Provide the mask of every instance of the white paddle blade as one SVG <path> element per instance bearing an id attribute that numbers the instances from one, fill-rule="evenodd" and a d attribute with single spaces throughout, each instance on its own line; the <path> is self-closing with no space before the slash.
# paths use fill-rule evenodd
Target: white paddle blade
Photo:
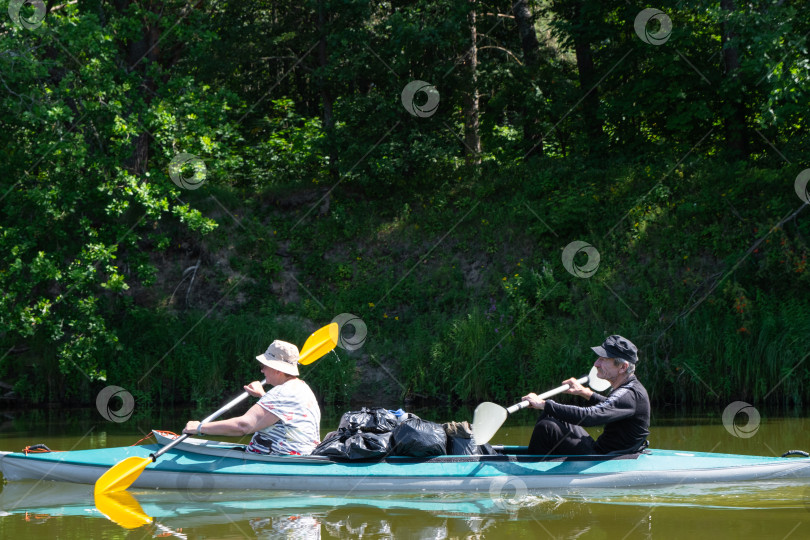
<path id="1" fill-rule="evenodd" d="M 602 379 L 597 376 L 597 367 L 592 367 L 589 373 L 588 378 L 588 383 L 591 388 L 597 392 L 601 392 L 606 390 L 612 385 L 609 381 Z"/>
<path id="2" fill-rule="evenodd" d="M 476 407 L 472 426 L 473 438 L 475 445 L 482 445 L 488 443 L 505 421 L 507 417 L 507 410 L 503 407 L 497 404 L 490 402 L 483 402 Z"/>

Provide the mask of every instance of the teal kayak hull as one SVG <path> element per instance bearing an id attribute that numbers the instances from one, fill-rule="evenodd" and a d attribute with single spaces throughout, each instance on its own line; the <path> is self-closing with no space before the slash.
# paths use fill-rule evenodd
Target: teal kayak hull
<path id="1" fill-rule="evenodd" d="M 785 458 L 677 451 L 654 449 L 630 456 L 559 456 L 548 458 L 521 454 L 526 448 L 505 447 L 506 455 L 484 456 L 445 456 L 422 459 L 392 456 L 377 462 L 341 462 L 314 456 L 261 456 L 245 453 L 240 445 L 188 439 L 147 466 L 135 482 L 133 487 L 206 490 L 229 489 L 295 490 L 344 493 L 351 492 L 416 492 L 491 491 L 570 487 L 620 488 L 625 487 L 804 478 L 810 477 L 810 458 Z M 51 480 L 91 485 L 111 467 L 129 456 L 146 457 L 161 448 L 159 444 L 125 447 L 48 453 L 0 453 L 0 468 L 6 480 Z M 159 437 L 163 443 L 170 439 Z"/>

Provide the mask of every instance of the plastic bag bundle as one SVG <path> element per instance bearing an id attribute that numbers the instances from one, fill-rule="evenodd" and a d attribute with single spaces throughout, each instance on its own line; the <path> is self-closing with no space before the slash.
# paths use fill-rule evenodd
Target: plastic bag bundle
<path id="1" fill-rule="evenodd" d="M 344 443 L 349 460 L 359 459 L 380 458 L 388 455 L 390 447 L 390 443 L 391 432 L 379 434 L 375 433 L 361 433 L 350 436 Z"/>
<path id="2" fill-rule="evenodd" d="M 397 414 L 384 408 L 368 408 L 364 407 L 359 411 L 350 411 L 342 415 L 337 432 L 331 432 L 317 448 L 313 451 L 313 455 L 322 455 L 352 460 L 378 458 L 388 455 L 390 451 L 390 440 L 392 431 L 399 423 Z"/>
<path id="3" fill-rule="evenodd" d="M 391 433 L 380 434 L 359 432 L 352 434 L 345 430 L 341 430 L 326 438 L 313 452 L 313 455 L 321 455 L 354 460 L 385 457 L 389 452 L 389 441 Z"/>
<path id="4" fill-rule="evenodd" d="M 397 418 L 393 412 L 383 408 L 368 408 L 364 407 L 359 411 L 351 411 L 344 414 L 340 421 L 338 429 L 346 429 L 353 433 L 358 431 L 376 433 L 387 433 L 394 429 L 398 423 Z"/>
<path id="5" fill-rule="evenodd" d="M 391 434 L 391 450 L 394 456 L 429 457 L 442 455 L 446 454 L 447 438 L 443 425 L 417 418 L 409 418 L 397 426 Z"/>

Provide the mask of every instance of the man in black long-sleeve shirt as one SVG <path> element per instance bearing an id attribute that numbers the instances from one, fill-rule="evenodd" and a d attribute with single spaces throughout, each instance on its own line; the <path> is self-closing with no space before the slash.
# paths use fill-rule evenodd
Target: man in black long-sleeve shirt
<path id="1" fill-rule="evenodd" d="M 537 455 L 570 455 L 624 453 L 633 453 L 643 446 L 649 433 L 650 405 L 646 390 L 634 375 L 635 366 L 638 360 L 637 349 L 634 344 L 622 336 L 612 335 L 600 346 L 591 348 L 599 357 L 594 364 L 597 369 L 597 375 L 611 383 L 612 390 L 609 396 L 602 396 L 583 386 L 574 378 L 563 382 L 569 385 L 567 392 L 589 399 L 586 407 L 560 404 L 552 400 L 541 400 L 533 392 L 522 398 L 530 402 L 530 406 L 544 411 L 534 429 L 529 446 L 529 453 Z M 582 427 L 605 425 L 602 435 L 595 442 Z"/>

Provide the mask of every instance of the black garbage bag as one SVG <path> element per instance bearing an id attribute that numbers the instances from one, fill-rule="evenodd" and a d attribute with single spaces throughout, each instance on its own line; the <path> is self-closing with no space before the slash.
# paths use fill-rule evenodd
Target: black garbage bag
<path id="1" fill-rule="evenodd" d="M 396 416 L 390 411 L 384 408 L 368 408 L 364 407 L 359 411 L 352 411 L 345 413 L 341 418 L 338 429 L 345 429 L 352 433 L 359 431 L 363 432 L 378 433 L 386 433 L 392 431 L 398 424 Z"/>
<path id="2" fill-rule="evenodd" d="M 348 438 L 344 443 L 345 449 L 349 459 L 354 460 L 359 459 L 380 458 L 388 455 L 390 447 L 389 443 L 390 441 L 391 433 L 366 433 L 360 432 Z"/>
<path id="3" fill-rule="evenodd" d="M 352 434 L 347 430 L 339 430 L 326 438 L 313 450 L 312 455 L 319 455 L 353 460 L 383 457 L 389 453 L 391 433 L 380 434 L 359 432 Z"/>
<path id="4" fill-rule="evenodd" d="M 343 430 L 330 433 L 312 452 L 312 455 L 318 455 L 327 456 L 348 458 L 344 442 L 350 435 L 347 431 Z"/>
<path id="5" fill-rule="evenodd" d="M 471 427 L 467 421 L 463 422 L 450 422 L 443 424 L 447 437 L 447 453 L 450 455 L 493 455 L 496 453 L 490 444 L 480 445 L 476 445 L 473 440 Z"/>
<path id="6" fill-rule="evenodd" d="M 427 457 L 444 455 L 446 451 L 447 439 L 445 431 L 442 425 L 417 418 L 411 418 L 398 425 L 391 434 L 391 454 L 398 456 Z"/>
<path id="7" fill-rule="evenodd" d="M 496 453 L 494 449 L 488 443 L 484 445 L 476 445 L 473 439 L 469 439 L 460 437 L 448 437 L 447 453 L 450 455 L 495 455 Z"/>
<path id="8" fill-rule="evenodd" d="M 372 408 L 363 407 L 360 411 L 350 411 L 342 415 L 337 431 L 328 433 L 323 441 L 311 454 L 320 455 L 353 460 L 360 459 L 383 458 L 391 452 L 392 431 L 401 423 L 420 419 L 414 415 L 400 410 L 395 413 L 387 409 L 378 407 Z"/>

